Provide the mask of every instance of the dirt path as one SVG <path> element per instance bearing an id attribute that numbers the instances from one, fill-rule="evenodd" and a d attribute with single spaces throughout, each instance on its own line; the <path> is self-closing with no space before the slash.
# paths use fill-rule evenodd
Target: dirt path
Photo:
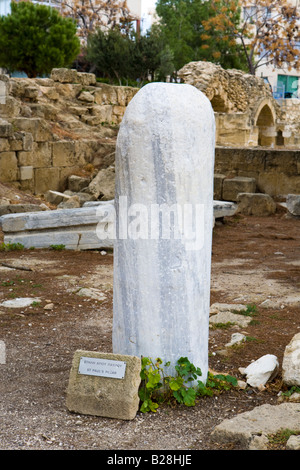
<path id="1" fill-rule="evenodd" d="M 223 449 L 216 443 L 211 441 L 210 435 L 215 426 L 225 419 L 264 403 L 277 404 L 277 392 L 281 386 L 280 376 L 262 392 L 249 388 L 243 391 L 236 390 L 200 400 L 194 408 L 162 406 L 155 415 L 138 413 L 135 419 L 129 422 L 69 413 L 65 406 L 66 390 L 73 353 L 77 349 L 111 352 L 113 253 L 102 254 L 98 251 L 83 252 L 42 250 L 23 250 L 15 252 L 0 252 L 0 262 L 31 268 L 33 271 L 17 270 L 0 265 L 0 302 L 19 297 L 36 297 L 40 300 L 30 307 L 15 309 L 0 307 L 0 338 L 6 345 L 6 364 L 0 364 L 0 418 L 0 449 L 122 450 L 204 450 Z M 251 339 L 225 356 L 218 354 L 237 329 L 210 329 L 209 356 L 210 367 L 219 372 L 227 372 L 241 379 L 238 370 L 264 354 L 275 354 L 281 363 L 285 346 L 299 330 L 300 244 L 300 220 L 286 218 L 282 212 L 273 217 L 265 218 L 242 217 L 228 219 L 225 224 L 217 224 L 214 230 L 212 264 L 211 302 L 256 304 L 258 312 L 254 322 L 246 328 L 247 337 Z M 95 288 L 103 294 L 100 299 L 79 295 L 82 288 Z"/>

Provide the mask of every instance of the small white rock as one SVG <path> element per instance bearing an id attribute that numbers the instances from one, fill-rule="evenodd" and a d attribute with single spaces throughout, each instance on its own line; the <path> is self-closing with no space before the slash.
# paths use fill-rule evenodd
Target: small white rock
<path id="1" fill-rule="evenodd" d="M 279 363 L 277 357 L 274 355 L 268 354 L 263 356 L 249 365 L 244 371 L 244 375 L 246 375 L 248 384 L 254 387 L 260 387 L 265 385 L 269 379 L 270 381 L 277 375 L 279 367 Z"/>
<path id="2" fill-rule="evenodd" d="M 230 347 L 236 344 L 239 344 L 245 341 L 246 340 L 246 336 L 244 334 L 238 333 L 233 333 L 231 337 L 231 341 L 224 346 L 226 347 Z"/>
<path id="3" fill-rule="evenodd" d="M 8 300 L 7 300 L 1 303 L 0 306 L 8 308 L 22 308 L 30 306 L 34 302 L 39 302 L 42 300 L 39 298 L 14 298 L 16 299 Z"/>
<path id="4" fill-rule="evenodd" d="M 48 303 L 50 304 L 47 304 L 44 306 L 44 310 L 52 310 L 54 306 L 54 304 L 52 303 Z"/>
<path id="5" fill-rule="evenodd" d="M 288 440 L 286 445 L 286 449 L 289 450 L 300 450 L 300 435 L 292 435 Z"/>

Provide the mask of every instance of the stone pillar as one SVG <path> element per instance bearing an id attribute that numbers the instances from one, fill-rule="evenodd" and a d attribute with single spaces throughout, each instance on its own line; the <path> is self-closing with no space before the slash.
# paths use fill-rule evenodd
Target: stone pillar
<path id="1" fill-rule="evenodd" d="M 113 352 L 122 354 L 160 358 L 164 361 L 172 361 L 168 373 L 174 373 L 173 367 L 181 356 L 186 357 L 202 371 L 203 382 L 206 380 L 208 365 L 208 340 L 212 230 L 213 224 L 213 186 L 215 131 L 214 115 L 209 101 L 202 92 L 188 84 L 151 83 L 142 88 L 129 103 L 119 130 L 116 149 L 116 236 L 114 248 L 114 287 Z"/>

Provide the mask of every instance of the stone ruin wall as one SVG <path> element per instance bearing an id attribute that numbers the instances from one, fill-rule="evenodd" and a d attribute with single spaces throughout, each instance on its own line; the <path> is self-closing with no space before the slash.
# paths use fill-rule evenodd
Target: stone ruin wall
<path id="1" fill-rule="evenodd" d="M 225 70 L 220 66 L 206 62 L 200 61 L 187 64 L 177 73 L 182 81 L 192 85 L 201 90 L 209 99 L 215 112 L 216 124 L 217 145 L 252 147 L 261 146 L 273 147 L 298 148 L 300 141 L 300 127 L 299 118 L 300 106 L 297 100 L 274 100 L 270 86 L 265 83 L 263 79 L 243 72 L 239 70 Z"/>
<path id="2" fill-rule="evenodd" d="M 65 191 L 68 177 L 85 169 L 98 171 L 114 165 L 116 136 L 126 107 L 139 88 L 112 86 L 96 82 L 95 75 L 67 69 L 53 69 L 50 78 L 38 79 L 9 78 L 5 75 L 0 75 L 0 181 L 37 195 L 45 194 L 49 190 Z M 239 71 L 226 71 L 213 64 L 198 62 L 186 65 L 179 73 L 183 81 L 199 88 L 210 100 L 215 112 L 216 124 L 216 150 L 215 173 L 226 177 L 245 176 L 257 179 L 257 190 L 274 196 L 300 192 L 300 153 L 297 149 L 300 105 L 297 100 L 286 100 L 284 106 L 273 99 L 270 89 L 261 80 Z"/>
<path id="3" fill-rule="evenodd" d="M 50 78 L 37 79 L 19 78 L 9 78 L 5 75 L 0 75 L 0 182 L 12 184 L 22 190 L 28 191 L 40 196 L 50 189 L 60 191 L 65 189 L 68 176 L 84 169 L 102 169 L 114 164 L 115 146 L 117 131 L 127 105 L 138 89 L 127 87 L 112 86 L 98 83 L 94 74 L 82 73 L 68 69 L 53 69 Z"/>

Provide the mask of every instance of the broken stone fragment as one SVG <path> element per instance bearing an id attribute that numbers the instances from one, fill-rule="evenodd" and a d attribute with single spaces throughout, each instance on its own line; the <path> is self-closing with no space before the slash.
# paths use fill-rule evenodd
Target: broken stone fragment
<path id="1" fill-rule="evenodd" d="M 23 308 L 31 306 L 34 302 L 39 302 L 42 300 L 39 298 L 18 298 L 14 299 L 8 300 L 2 302 L 0 305 L 0 306 L 8 308 Z"/>
<path id="2" fill-rule="evenodd" d="M 276 204 L 272 198 L 272 197 L 267 194 L 257 193 L 239 193 L 237 197 L 237 201 L 238 207 L 237 212 L 246 215 L 251 215 L 261 217 L 272 215 L 276 212 Z"/>
<path id="3" fill-rule="evenodd" d="M 296 216 L 300 216 L 300 195 L 294 194 L 288 194 L 286 200 L 286 206 L 288 210 L 292 215 Z"/>
<path id="4" fill-rule="evenodd" d="M 68 189 L 71 191 L 76 192 L 80 192 L 80 191 L 88 186 L 90 182 L 90 178 L 78 176 L 76 175 L 70 175 L 68 178 Z"/>
<path id="5" fill-rule="evenodd" d="M 94 196 L 96 200 L 100 195 L 102 200 L 109 200 L 114 199 L 115 193 L 115 167 L 111 166 L 106 169 L 100 170 L 94 179 L 90 183 L 87 190 L 88 193 Z"/>
<path id="6" fill-rule="evenodd" d="M 247 367 L 245 369 L 239 368 L 240 372 L 247 377 L 247 382 L 250 386 L 255 387 L 260 387 L 265 385 L 269 381 L 273 380 L 278 373 L 279 367 L 279 363 L 277 357 L 274 355 L 268 354 L 261 357 L 257 360 L 253 362 Z"/>
<path id="7" fill-rule="evenodd" d="M 78 196 L 76 194 L 75 196 L 71 196 L 71 197 L 61 202 L 57 207 L 59 209 L 70 209 L 77 208 L 81 207 L 80 200 Z"/>
<path id="8" fill-rule="evenodd" d="M 283 372 L 283 379 L 284 383 L 290 386 L 300 386 L 300 333 L 297 333 L 292 339 L 285 349 L 284 354 L 282 366 Z"/>
<path id="9" fill-rule="evenodd" d="M 231 337 L 231 341 L 224 346 L 229 347 L 230 347 L 234 345 L 239 344 L 246 341 L 246 336 L 244 334 L 240 333 L 233 333 Z"/>

